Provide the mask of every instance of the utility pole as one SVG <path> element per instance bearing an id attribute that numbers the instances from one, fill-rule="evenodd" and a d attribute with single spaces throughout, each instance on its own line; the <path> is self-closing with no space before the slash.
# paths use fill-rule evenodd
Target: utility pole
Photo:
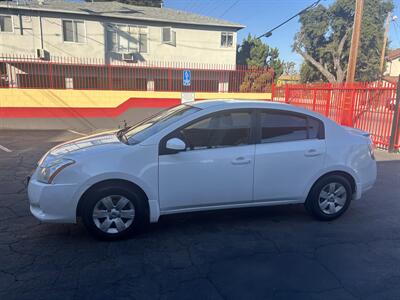
<path id="1" fill-rule="evenodd" d="M 380 65 L 380 76 L 383 76 L 384 70 L 385 55 L 387 42 L 388 36 L 389 27 L 391 14 L 389 11 L 386 22 L 386 26 L 384 35 L 383 44 L 381 52 Z"/>
<path id="2" fill-rule="evenodd" d="M 354 19 L 352 36 L 348 64 L 346 82 L 349 83 L 354 82 L 356 64 L 359 46 L 361 28 L 363 7 L 364 5 L 364 0 L 356 0 L 356 3 Z"/>
<path id="3" fill-rule="evenodd" d="M 353 117 L 354 111 L 355 89 L 353 85 L 350 86 L 350 84 L 354 82 L 355 72 L 359 47 L 361 28 L 364 0 L 356 0 L 355 12 L 354 19 L 352 36 L 351 41 L 349 57 L 347 69 L 346 83 L 352 88 L 344 93 L 344 99 L 342 109 L 343 109 L 341 121 L 341 125 L 353 126 L 354 119 Z"/>

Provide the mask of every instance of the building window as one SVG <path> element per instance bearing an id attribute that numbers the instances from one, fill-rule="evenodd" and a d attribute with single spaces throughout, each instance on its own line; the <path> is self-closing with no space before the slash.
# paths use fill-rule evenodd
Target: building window
<path id="1" fill-rule="evenodd" d="M 139 26 L 118 24 L 110 24 L 108 28 L 110 39 L 110 45 L 109 50 L 119 53 L 129 53 L 133 52 L 148 53 L 148 38 L 147 27 L 143 26 Z"/>
<path id="2" fill-rule="evenodd" d="M 0 32 L 13 32 L 13 24 L 12 17 L 10 16 L 0 16 Z"/>
<path id="3" fill-rule="evenodd" d="M 86 33 L 84 21 L 68 20 L 63 20 L 62 22 L 63 34 L 63 40 L 66 42 L 84 43 L 86 40 Z"/>
<path id="4" fill-rule="evenodd" d="M 222 32 L 221 35 L 221 47 L 232 47 L 233 45 L 233 33 L 231 32 Z"/>
<path id="5" fill-rule="evenodd" d="M 176 46 L 176 32 L 170 27 L 164 27 L 162 28 L 161 37 L 162 43 L 166 44 L 170 44 L 171 45 Z"/>

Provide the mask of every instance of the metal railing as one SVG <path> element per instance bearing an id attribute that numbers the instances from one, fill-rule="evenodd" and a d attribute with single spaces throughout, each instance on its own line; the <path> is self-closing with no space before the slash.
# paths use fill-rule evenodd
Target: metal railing
<path id="1" fill-rule="evenodd" d="M 37 58 L 25 56 L 1 56 L 0 61 L 0 88 L 33 88 L 56 89 L 79 89 L 112 90 L 153 91 L 211 92 L 270 92 L 273 80 L 273 74 L 269 68 L 250 68 L 246 66 L 190 63 L 144 62 L 131 62 L 119 61 L 108 65 L 101 59 L 57 57 L 53 57 L 49 60 L 42 60 Z M 189 70 L 191 76 L 189 84 L 185 84 L 183 78 L 185 70 Z"/>

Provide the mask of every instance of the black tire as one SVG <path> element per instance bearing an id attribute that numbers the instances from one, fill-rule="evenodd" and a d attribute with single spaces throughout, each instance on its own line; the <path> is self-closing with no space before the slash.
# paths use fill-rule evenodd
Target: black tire
<path id="1" fill-rule="evenodd" d="M 110 183 L 97 187 L 91 191 L 89 193 L 83 200 L 81 211 L 82 220 L 87 230 L 95 237 L 102 240 L 114 240 L 126 238 L 134 234 L 139 232 L 147 225 L 149 220 L 148 207 L 146 200 L 141 193 L 130 186 L 122 183 Z M 108 218 L 107 222 L 112 223 L 110 230 L 114 227 L 117 232 L 110 233 L 101 230 L 96 224 L 93 215 L 94 210 L 97 206 L 102 199 L 109 197 L 114 203 L 118 201 L 117 195 L 130 201 L 125 208 L 133 208 L 134 216 L 129 226 L 126 226 L 126 229 L 119 231 L 114 220 L 109 216 L 106 218 L 101 218 L 105 221 Z M 125 221 L 128 219 L 122 218 L 120 219 Z M 112 213 L 107 210 L 108 214 Z"/>
<path id="2" fill-rule="evenodd" d="M 351 186 L 349 182 L 345 177 L 338 175 L 329 175 L 320 179 L 315 183 L 310 192 L 305 203 L 306 210 L 315 218 L 319 220 L 326 221 L 334 220 L 342 215 L 348 208 L 350 204 L 352 197 L 352 190 Z M 341 194 L 342 197 L 340 203 L 344 204 L 341 206 L 336 204 L 335 200 L 332 200 L 332 196 L 328 197 L 329 201 L 328 206 L 323 210 L 320 206 L 324 207 L 326 205 L 325 198 L 322 198 L 321 193 L 324 189 L 324 194 L 328 188 L 332 184 L 339 189 L 341 185 L 346 193 Z M 334 212 L 336 208 L 339 211 Z M 325 212 L 329 209 L 329 213 Z"/>

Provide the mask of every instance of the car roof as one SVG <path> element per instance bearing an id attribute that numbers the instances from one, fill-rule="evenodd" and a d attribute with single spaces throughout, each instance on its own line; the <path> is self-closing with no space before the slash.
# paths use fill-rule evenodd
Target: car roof
<path id="1" fill-rule="evenodd" d="M 260 108 L 281 110 L 290 111 L 308 114 L 313 115 L 321 116 L 321 115 L 312 111 L 299 107 L 284 103 L 280 103 L 276 102 L 259 100 L 234 99 L 233 99 L 217 99 L 213 100 L 200 100 L 186 104 L 202 109 L 207 109 L 214 108 L 219 109 L 252 108 Z"/>

